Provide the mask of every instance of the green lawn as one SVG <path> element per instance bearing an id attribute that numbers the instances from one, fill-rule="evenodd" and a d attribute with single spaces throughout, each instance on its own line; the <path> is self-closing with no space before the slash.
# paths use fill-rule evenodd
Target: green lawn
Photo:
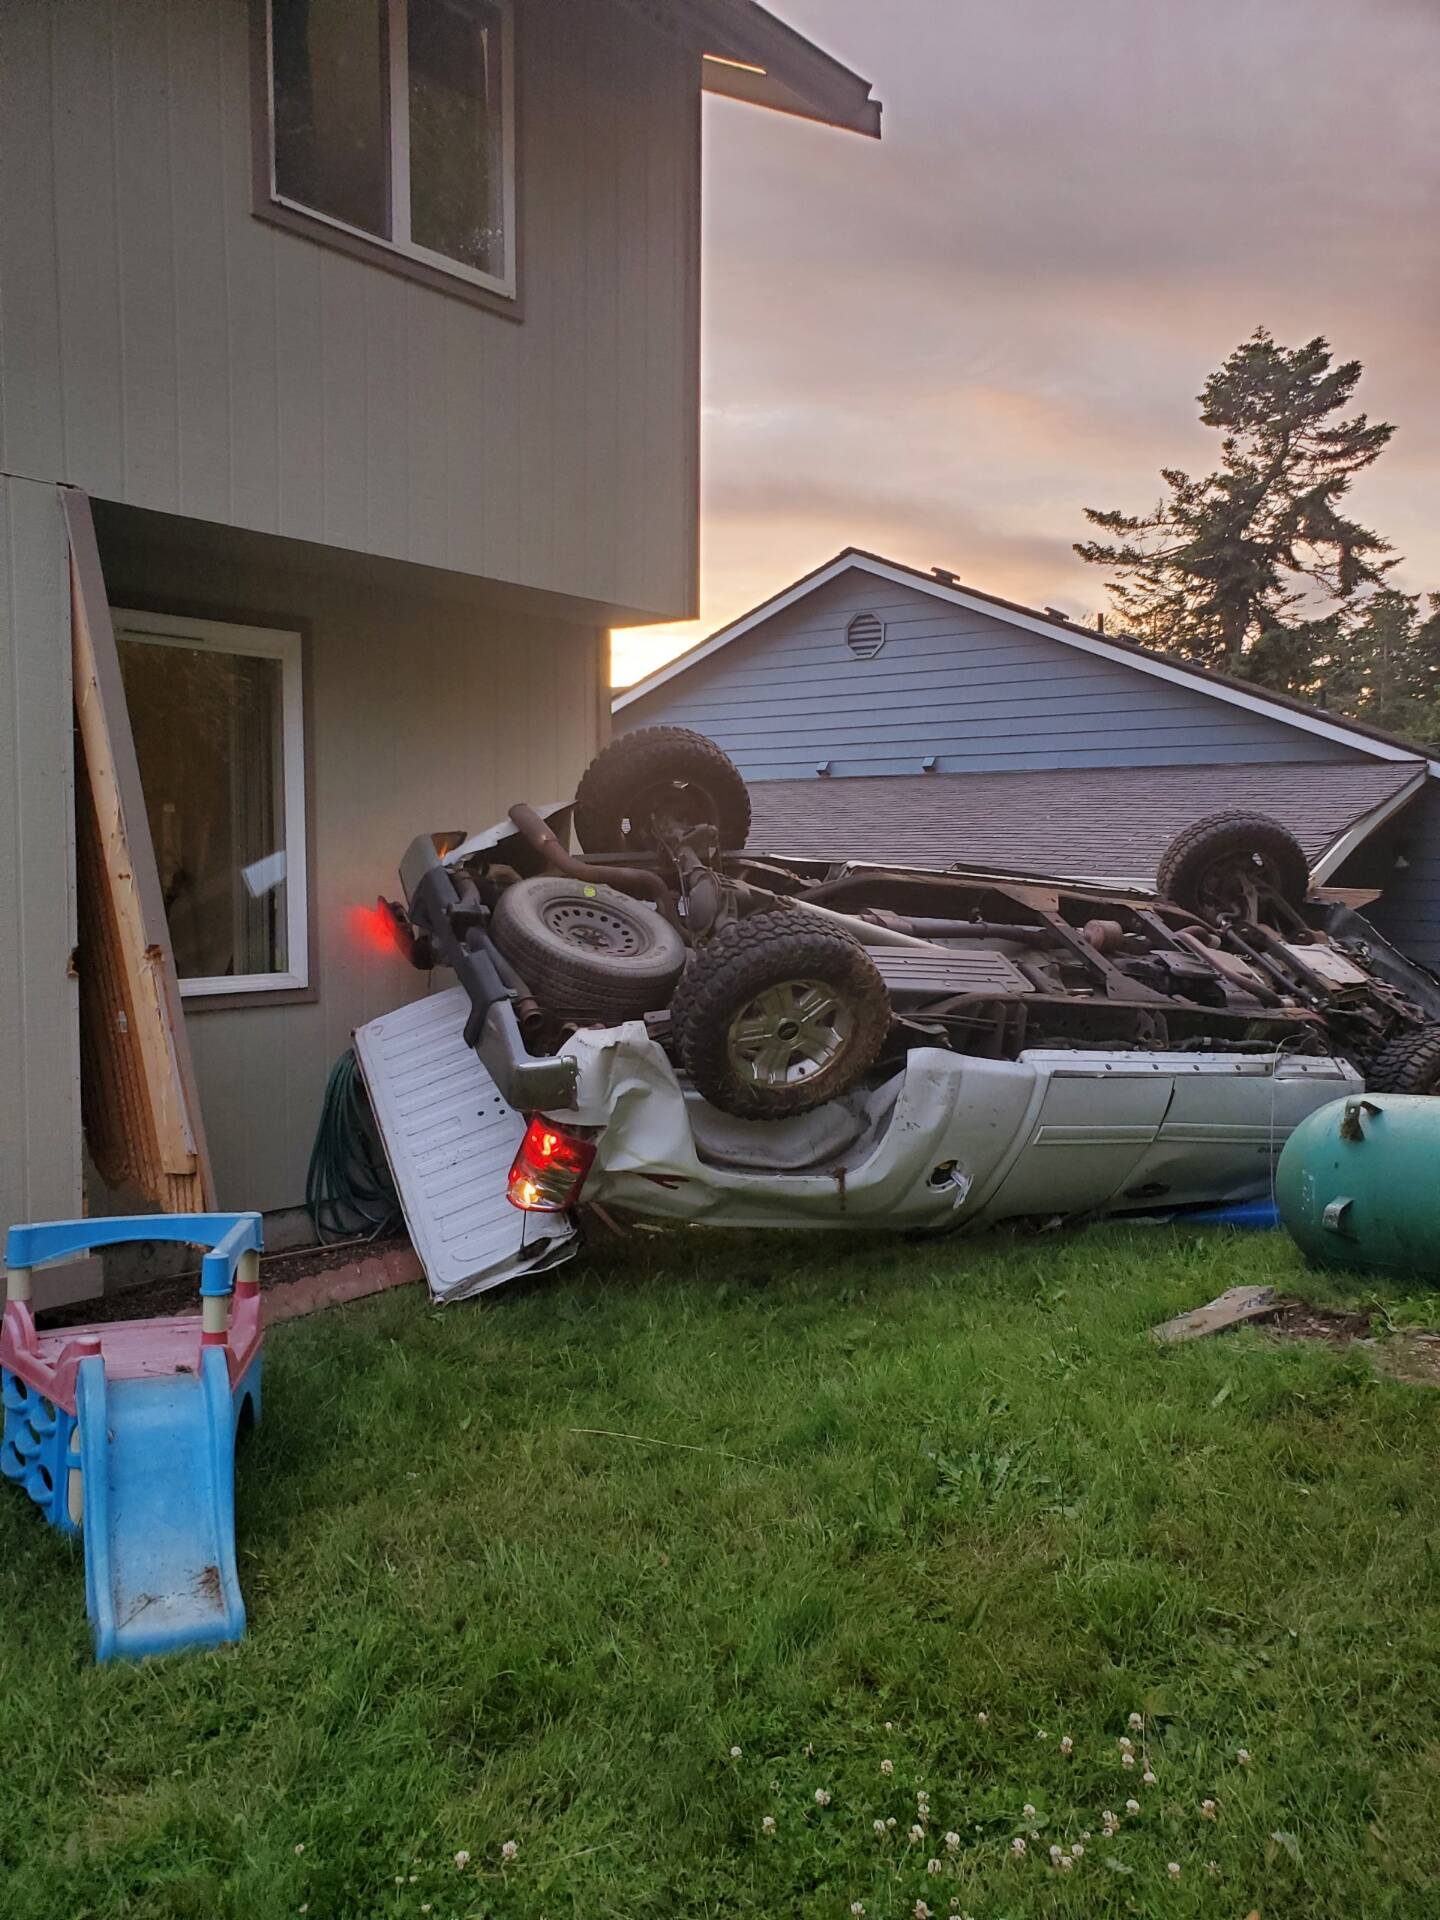
<path id="1" fill-rule="evenodd" d="M 129 1916 L 493 1916 L 498 1920 L 681 1920 L 681 1916 L 914 1916 L 1098 1916 L 1431 1917 L 1440 1906 L 1440 1394 L 1376 1377 L 1362 1359 L 1246 1333 L 1160 1352 L 1145 1328 L 1241 1279 L 1305 1280 L 1282 1237 L 1137 1228 L 965 1244 L 642 1234 L 528 1290 L 437 1313 L 414 1290 L 277 1330 L 268 1341 L 265 1420 L 240 1456 L 240 1553 L 251 1631 L 236 1650 L 127 1669 L 90 1663 L 79 1555 L 45 1528 L 17 1490 L 0 1486 L 0 1911 L 7 1920 L 123 1920 Z"/>

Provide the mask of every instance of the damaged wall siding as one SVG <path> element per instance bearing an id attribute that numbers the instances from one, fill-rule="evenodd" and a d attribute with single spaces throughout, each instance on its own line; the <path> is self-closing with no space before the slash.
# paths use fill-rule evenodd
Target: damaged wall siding
<path id="1" fill-rule="evenodd" d="M 940 772 L 1345 760 L 1346 749 L 1283 724 L 1061 643 L 856 570 L 829 583 L 614 716 L 617 734 L 660 723 L 690 726 L 717 739 L 752 780 L 803 778 L 828 759 L 836 775 L 919 773 L 923 759 L 936 754 Z M 885 623 L 885 644 L 871 660 L 855 659 L 846 644 L 846 625 L 860 611 L 874 611 Z"/>
<path id="2" fill-rule="evenodd" d="M 389 592 L 345 576 L 344 556 L 318 557 L 315 571 L 256 559 L 254 537 L 207 529 L 204 545 L 148 550 L 116 537 L 117 515 L 101 516 L 101 547 L 112 603 L 300 630 L 304 633 L 310 765 L 311 895 L 318 940 L 317 999 L 305 1004 L 219 1008 L 188 1001 L 186 1018 L 221 1206 L 272 1209 L 299 1204 L 326 1075 L 357 1025 L 429 990 L 429 977 L 406 966 L 367 914 L 378 893 L 399 896 L 398 860 L 419 831 L 488 826 L 521 796 L 542 804 L 568 795 L 599 741 L 601 636 L 595 629 L 405 591 L 401 567 Z M 239 543 L 245 557 L 227 559 L 227 547 Z"/>
<path id="3" fill-rule="evenodd" d="M 0 7 L 0 272 L 6 333 L 0 372 L 0 467 L 70 481 L 100 498 L 484 575 L 669 616 L 691 612 L 695 592 L 698 405 L 699 72 L 686 53 L 611 0 L 524 0 L 518 32 L 522 325 L 252 217 L 249 0 L 5 0 Z"/>
<path id="4" fill-rule="evenodd" d="M 1382 887 L 1383 899 L 1364 909 L 1382 933 L 1407 955 L 1440 973 L 1440 790 L 1432 778 L 1425 791 L 1352 856 L 1334 877 L 1338 884 Z"/>
<path id="5" fill-rule="evenodd" d="M 19 1221 L 70 1217 L 81 1211 L 81 1147 L 77 984 L 69 969 L 75 941 L 71 658 L 68 545 L 57 491 L 53 486 L 0 476 L 0 732 L 0 939 L 0 1231 Z"/>

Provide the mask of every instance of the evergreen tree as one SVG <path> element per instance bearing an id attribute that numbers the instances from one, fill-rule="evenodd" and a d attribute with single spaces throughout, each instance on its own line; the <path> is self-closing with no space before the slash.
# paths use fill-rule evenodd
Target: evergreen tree
<path id="1" fill-rule="evenodd" d="M 1278 687 L 1314 682 L 1317 659 L 1343 646 L 1346 613 L 1366 591 L 1380 589 L 1392 561 L 1386 541 L 1341 511 L 1353 478 L 1376 459 L 1395 431 L 1388 422 L 1371 423 L 1363 412 L 1344 417 L 1363 369 L 1357 360 L 1334 366 L 1328 342 L 1321 336 L 1294 350 L 1280 345 L 1261 327 L 1209 377 L 1199 398 L 1201 422 L 1222 432 L 1220 466 L 1202 479 L 1173 468 L 1161 470 L 1167 493 L 1147 516 L 1086 509 L 1087 520 L 1114 538 L 1076 543 L 1081 558 L 1112 570 L 1109 592 L 1128 631 L 1179 657 Z"/>

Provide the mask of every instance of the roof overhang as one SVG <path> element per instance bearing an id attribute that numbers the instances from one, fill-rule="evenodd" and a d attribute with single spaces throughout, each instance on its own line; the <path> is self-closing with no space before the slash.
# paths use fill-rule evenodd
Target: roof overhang
<path id="1" fill-rule="evenodd" d="M 871 84 L 752 0 L 680 0 L 680 9 L 694 31 L 702 51 L 702 85 L 706 91 L 877 138 L 881 131 L 881 103 L 872 97 Z"/>

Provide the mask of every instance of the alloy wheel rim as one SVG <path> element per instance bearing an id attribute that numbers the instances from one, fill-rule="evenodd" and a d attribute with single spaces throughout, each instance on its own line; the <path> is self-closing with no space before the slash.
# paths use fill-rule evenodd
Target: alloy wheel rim
<path id="1" fill-rule="evenodd" d="M 834 1066 L 846 1048 L 854 1029 L 853 1015 L 836 989 L 819 980 L 800 979 L 777 983 L 758 992 L 732 1020 L 727 1037 L 727 1053 L 732 1069 L 743 1083 L 775 1090 L 810 1081 Z"/>

